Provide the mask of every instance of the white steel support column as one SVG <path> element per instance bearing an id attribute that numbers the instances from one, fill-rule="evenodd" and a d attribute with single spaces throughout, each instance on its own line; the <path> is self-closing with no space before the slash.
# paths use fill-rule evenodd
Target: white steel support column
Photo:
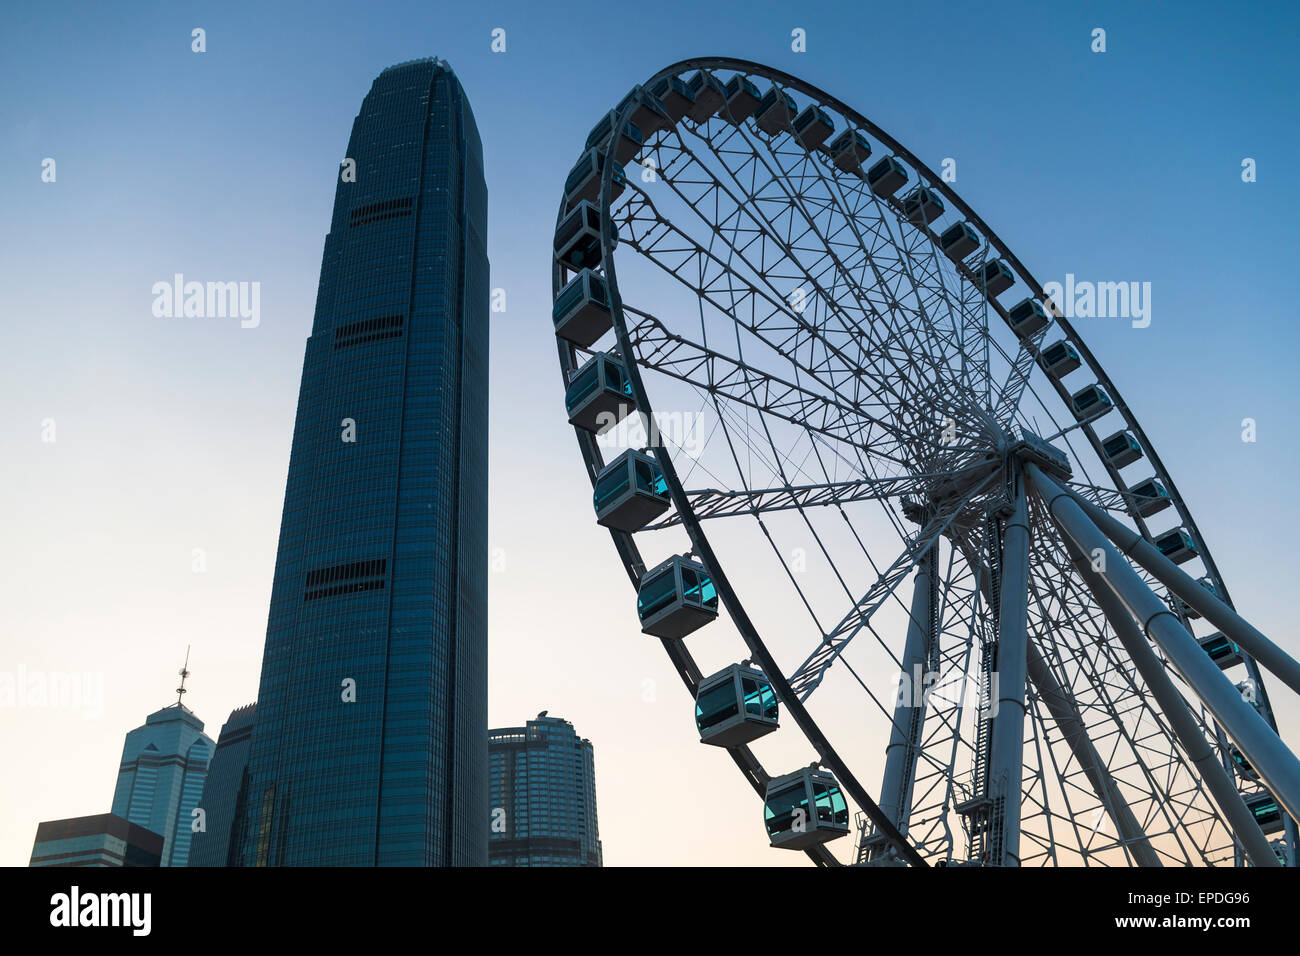
<path id="1" fill-rule="evenodd" d="M 1295 692 L 1300 694 L 1300 664 L 1244 619 L 1233 609 L 1201 585 L 1142 536 L 1073 491 L 1066 488 L 1067 493 L 1095 525 L 1125 553 L 1178 596 Z"/>
<path id="2" fill-rule="evenodd" d="M 1032 464 L 1027 464 L 1028 473 L 1061 531 L 1086 555 L 1101 554 L 1105 562 L 1100 578 L 1137 621 L 1147 636 L 1156 643 L 1214 716 L 1219 721 L 1287 813 L 1294 818 L 1300 815 L 1300 762 L 1188 632 L 1171 610 L 1150 590 L 1139 575 L 1066 491 Z"/>
<path id="3" fill-rule="evenodd" d="M 1189 759 L 1197 771 L 1254 865 L 1266 867 L 1281 866 L 1263 831 L 1245 805 L 1236 787 L 1170 678 L 1126 608 L 1105 584 L 1090 562 L 1068 536 L 1064 541 L 1077 570 L 1127 652 Z"/>
<path id="4" fill-rule="evenodd" d="M 1059 682 L 1047 662 L 1032 642 L 1027 642 L 1027 668 L 1028 676 L 1098 798 L 1106 809 L 1125 844 L 1135 849 L 1134 854 L 1140 865 L 1159 866 L 1144 833 L 1092 741 L 1073 697 Z M 989 570 L 973 552 L 963 548 L 963 553 L 973 568 L 977 568 L 980 591 L 987 596 L 991 595 Z"/>
<path id="5" fill-rule="evenodd" d="M 1019 852 L 1026 682 L 1027 678 L 1027 645 L 1028 566 L 1030 538 L 1024 477 L 1017 463 L 1013 462 L 1010 470 L 1013 511 L 1003 529 L 1000 583 L 997 654 L 996 658 L 997 702 L 993 717 L 988 776 L 990 797 L 1003 797 L 1000 815 L 995 804 L 990 822 L 996 834 L 1000 816 L 1001 846 L 995 846 L 995 865 L 1019 866 Z"/>
<path id="6" fill-rule="evenodd" d="M 934 576 L 936 572 L 937 547 L 930 547 L 918 561 L 908 628 L 901 664 L 903 670 L 886 757 L 879 807 L 902 833 L 906 833 L 915 776 L 915 768 L 925 714 L 925 671 L 928 666 L 933 615 Z"/>

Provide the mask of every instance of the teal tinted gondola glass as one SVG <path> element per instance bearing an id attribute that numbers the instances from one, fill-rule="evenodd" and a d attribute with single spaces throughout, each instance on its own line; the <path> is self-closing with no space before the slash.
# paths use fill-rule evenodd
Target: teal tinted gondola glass
<path id="1" fill-rule="evenodd" d="M 656 462 L 650 456 L 638 451 L 629 449 L 604 466 L 597 476 L 593 490 L 593 500 L 599 525 L 626 533 L 634 533 L 641 530 L 669 508 L 670 500 L 666 483 Z"/>
<path id="2" fill-rule="evenodd" d="M 586 149 L 601 145 L 609 136 L 616 113 L 610 112 L 593 129 L 586 140 Z M 644 143 L 644 138 L 640 129 L 635 124 L 625 121 L 621 135 L 639 145 Z"/>
<path id="3" fill-rule="evenodd" d="M 815 803 L 818 821 L 837 827 L 847 828 L 849 820 L 846 802 L 838 786 L 833 786 L 817 782 L 814 786 Z"/>
<path id="4" fill-rule="evenodd" d="M 624 372 L 623 368 L 615 363 L 611 362 L 605 365 L 608 388 L 630 396 L 632 392 L 630 380 Z"/>
<path id="5" fill-rule="evenodd" d="M 571 413 L 593 392 L 600 386 L 599 364 L 591 363 L 586 366 L 576 375 L 566 392 L 566 409 Z"/>
<path id="6" fill-rule="evenodd" d="M 749 743 L 775 731 L 779 725 L 779 715 L 775 695 L 765 674 L 745 663 L 731 665 L 701 680 L 696 691 L 697 708 L 696 715 L 702 743 L 720 747 L 732 747 Z"/>
<path id="7" fill-rule="evenodd" d="M 638 600 L 643 633 L 662 638 L 679 639 L 717 618 L 717 596 L 711 580 L 702 565 L 683 556 L 675 556 L 644 574 Z"/>
<path id="8" fill-rule="evenodd" d="M 729 718 L 736 716 L 739 710 L 732 681 L 725 681 L 702 693 L 697 700 L 696 711 L 697 728 L 701 733 Z"/>
<path id="9" fill-rule="evenodd" d="M 572 193 L 582 182 L 593 174 L 596 164 L 595 157 L 599 154 L 589 150 L 584 156 L 574 167 L 565 181 L 565 195 Z"/>
<path id="10" fill-rule="evenodd" d="M 626 492 L 628 487 L 628 475 L 626 469 L 617 469 L 602 474 L 596 482 L 593 493 L 594 506 L 598 511 Z"/>
<path id="11" fill-rule="evenodd" d="M 778 706 L 777 699 L 770 683 L 747 677 L 742 677 L 742 689 L 746 713 L 768 718 L 774 720 L 778 718 Z"/>
<path id="12" fill-rule="evenodd" d="M 1237 647 L 1225 637 L 1220 634 L 1216 639 L 1208 642 L 1204 645 L 1205 649 L 1211 658 L 1215 660 L 1231 654 L 1237 653 Z"/>
<path id="13" fill-rule="evenodd" d="M 1247 808 L 1261 828 L 1266 834 L 1278 831 L 1283 826 L 1280 808 L 1275 798 L 1268 791 L 1248 797 L 1245 801 Z"/>
<path id="14" fill-rule="evenodd" d="M 666 482 L 661 471 L 656 465 L 639 459 L 635 464 L 636 483 L 639 489 L 653 495 L 665 497 L 669 494 Z"/>
<path id="15" fill-rule="evenodd" d="M 689 568 L 683 568 L 683 579 L 684 593 L 687 601 L 698 606 L 716 609 L 718 602 L 716 590 L 709 575 Z"/>
<path id="16" fill-rule="evenodd" d="M 1155 539 L 1154 544 L 1163 555 L 1176 563 L 1182 563 L 1198 555 L 1199 551 L 1195 543 L 1188 532 L 1183 527 L 1178 527 L 1162 534 Z"/>
<path id="17" fill-rule="evenodd" d="M 643 621 L 672 604 L 676 596 L 676 579 L 673 566 L 670 565 L 650 580 L 642 585 L 638 594 L 637 604 L 639 617 Z"/>
<path id="18" fill-rule="evenodd" d="M 770 837 L 792 830 L 797 816 L 804 825 L 809 819 L 807 789 L 804 782 L 801 778 L 796 783 L 769 794 L 765 801 L 764 812 L 766 829 Z"/>
<path id="19" fill-rule="evenodd" d="M 565 287 L 555 301 L 553 308 L 553 322 L 558 323 L 584 296 L 584 286 L 581 275 Z"/>
<path id="20" fill-rule="evenodd" d="M 1112 457 L 1119 454 L 1129 447 L 1130 437 L 1125 433 L 1119 433 L 1106 441 L 1103 445 L 1103 450 L 1108 457 Z"/>
<path id="21" fill-rule="evenodd" d="M 940 236 L 940 246 L 949 256 L 955 259 L 964 259 L 972 253 L 979 247 L 980 241 L 979 237 L 968 223 L 963 221 L 954 224 L 946 229 Z"/>
<path id="22" fill-rule="evenodd" d="M 1235 767 L 1240 774 L 1246 778 L 1252 780 L 1259 780 L 1258 774 L 1250 764 L 1241 750 L 1234 745 L 1230 749 L 1230 756 Z"/>

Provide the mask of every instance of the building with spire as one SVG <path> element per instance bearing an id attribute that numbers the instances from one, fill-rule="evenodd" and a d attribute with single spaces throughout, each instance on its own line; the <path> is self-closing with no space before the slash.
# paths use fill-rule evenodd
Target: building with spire
<path id="1" fill-rule="evenodd" d="M 203 733 L 204 723 L 182 702 L 189 670 L 183 666 L 177 702 L 150 714 L 143 725 L 129 732 L 125 740 L 112 806 L 112 814 L 162 836 L 161 866 L 186 866 L 191 843 L 194 809 L 198 806 L 214 748 L 214 742 Z"/>

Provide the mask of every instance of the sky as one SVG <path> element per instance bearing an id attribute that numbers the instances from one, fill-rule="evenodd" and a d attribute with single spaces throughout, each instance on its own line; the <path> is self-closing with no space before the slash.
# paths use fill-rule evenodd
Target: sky
<path id="1" fill-rule="evenodd" d="M 563 407 L 550 315 L 550 237 L 562 185 L 592 124 L 634 85 L 679 59 L 712 54 L 754 60 L 802 77 L 864 114 L 932 167 L 956 159 L 956 189 L 1039 279 L 1151 282 L 1151 325 L 1095 318 L 1074 323 L 1153 440 L 1212 548 L 1239 610 L 1286 649 L 1300 651 L 1292 610 L 1298 421 L 1295 309 L 1285 295 L 1297 255 L 1297 8 L 1290 4 L 1126 3 L 781 4 L 727 0 L 711 4 L 353 3 L 39 4 L 10 9 L 0 41 L 0 300 L 0 418 L 5 450 L 0 477 L 7 545 L 0 554 L 0 672 L 87 674 L 103 698 L 95 707 L 0 707 L 5 782 L 0 789 L 0 865 L 25 865 L 38 821 L 108 811 L 124 734 L 175 697 L 176 671 L 191 648 L 187 700 L 214 739 L 230 710 L 255 700 L 299 379 L 338 169 L 352 121 L 373 78 L 389 64 L 427 55 L 447 59 L 467 91 L 485 147 L 492 287 L 506 290 L 506 311 L 492 315 L 490 393 L 490 725 L 514 726 L 544 710 L 570 720 L 593 743 L 606 864 L 807 864 L 804 856 L 767 849 L 759 804 L 724 754 L 696 743 L 690 701 L 656 642 L 638 633 L 627 578 L 590 510 L 589 489 Z M 174 276 L 261 284 L 261 323 L 155 317 L 151 288 Z M 1283 729 L 1300 727 L 1300 709 L 1273 683 Z M 205 30 L 206 52 L 192 52 L 192 29 Z M 791 50 L 792 30 L 806 31 L 806 52 Z M 1106 52 L 1092 52 L 1094 29 L 1106 30 Z M 1257 441 L 1242 441 L 1244 418 L 1255 419 Z M 494 29 L 505 30 L 506 52 L 492 52 Z M 1242 182 L 1244 159 L 1254 159 L 1256 182 Z"/>

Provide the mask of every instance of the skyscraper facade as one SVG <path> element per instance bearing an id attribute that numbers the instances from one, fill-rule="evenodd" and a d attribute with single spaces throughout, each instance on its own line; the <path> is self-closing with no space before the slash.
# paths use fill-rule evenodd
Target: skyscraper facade
<path id="1" fill-rule="evenodd" d="M 486 861 L 486 674 L 488 271 L 482 147 L 470 106 L 454 73 L 440 60 L 420 60 L 388 68 L 375 80 L 357 115 L 340 172 L 322 263 L 313 328 L 306 346 L 251 750 L 243 865 L 483 865 Z"/>
<path id="2" fill-rule="evenodd" d="M 199 804 L 214 748 L 213 740 L 203 733 L 204 724 L 192 711 L 178 703 L 149 714 L 144 725 L 129 732 L 125 740 L 112 806 L 112 814 L 161 835 L 164 841 L 161 856 L 161 866 L 186 866 L 193 832 L 193 811 Z"/>
<path id="3" fill-rule="evenodd" d="M 160 866 L 165 841 L 161 835 L 113 814 L 101 814 L 39 823 L 29 866 L 34 867 L 155 867 Z"/>
<path id="4" fill-rule="evenodd" d="M 238 865 L 238 855 L 241 850 L 240 838 L 246 802 L 248 757 L 256 713 L 256 703 L 233 710 L 222 728 L 204 785 L 200 806 L 204 814 L 204 829 L 193 834 L 188 861 L 188 867 L 222 867 Z"/>
<path id="5" fill-rule="evenodd" d="M 524 726 L 489 731 L 489 864 L 507 866 L 602 866 L 603 858 L 597 823 L 593 746 L 588 739 L 579 739 L 571 723 L 543 712 Z"/>

